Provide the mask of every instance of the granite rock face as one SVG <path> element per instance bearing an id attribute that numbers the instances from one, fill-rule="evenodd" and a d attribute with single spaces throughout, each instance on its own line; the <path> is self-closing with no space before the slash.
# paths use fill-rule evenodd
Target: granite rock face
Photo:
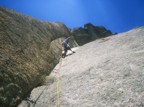
<path id="1" fill-rule="evenodd" d="M 79 45 L 83 45 L 87 43 L 97 39 L 100 38 L 106 37 L 112 35 L 112 32 L 111 31 L 106 29 L 105 27 L 101 26 L 95 26 L 89 23 L 88 23 L 84 25 L 84 28 L 81 27 L 73 29 L 74 30 L 71 30 L 72 35 L 76 38 L 75 39 Z"/>
<path id="2" fill-rule="evenodd" d="M 51 80 L 51 84 L 49 83 L 44 85 L 40 87 L 35 88 L 31 93 L 30 97 L 31 101 L 36 101 L 35 103 L 24 101 L 18 107 L 33 107 L 34 104 L 37 107 L 56 107 L 59 103 L 61 107 L 144 107 L 144 27 L 134 29 L 130 31 L 113 36 L 108 37 L 96 40 L 80 47 L 76 52 L 76 53 L 63 59 L 57 66 L 50 75 L 49 78 Z M 59 69 L 60 68 L 59 72 L 55 73 L 55 69 Z M 58 83 L 58 88 L 57 86 Z"/>
<path id="3" fill-rule="evenodd" d="M 39 85 L 40 85 L 46 75 L 50 74 L 50 72 L 53 68 L 59 61 L 59 59 L 61 56 L 61 41 L 63 36 L 70 36 L 70 34 L 69 30 L 64 24 L 60 23 L 51 23 L 40 21 L 31 17 L 18 13 L 12 10 L 7 9 L 3 7 L 0 7 L 0 106 L 3 107 L 8 107 L 17 105 L 21 100 L 24 96 L 25 97 L 30 90 Z M 71 44 L 73 44 L 73 41 L 71 41 Z"/>

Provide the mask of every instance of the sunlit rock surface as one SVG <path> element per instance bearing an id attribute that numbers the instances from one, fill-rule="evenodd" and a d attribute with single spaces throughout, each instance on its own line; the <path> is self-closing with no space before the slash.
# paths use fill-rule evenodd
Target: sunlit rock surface
<path id="1" fill-rule="evenodd" d="M 32 91 L 29 99 L 36 102 L 34 103 L 23 101 L 19 107 L 32 107 L 33 105 L 36 107 L 56 107 L 58 103 L 58 100 L 60 100 L 60 106 L 63 107 L 144 107 L 144 28 L 142 27 L 140 28 L 134 29 L 130 31 L 113 36 L 102 39 L 97 40 L 87 44 L 81 47 L 73 54 L 63 59 L 57 66 L 53 71 L 49 77 L 47 77 L 48 82 L 44 85 L 40 87 L 36 88 Z M 59 77 L 59 84 L 57 89 L 57 81 Z M 57 92 L 58 89 L 60 89 L 58 93 Z M 60 97 L 57 96 L 60 94 Z"/>

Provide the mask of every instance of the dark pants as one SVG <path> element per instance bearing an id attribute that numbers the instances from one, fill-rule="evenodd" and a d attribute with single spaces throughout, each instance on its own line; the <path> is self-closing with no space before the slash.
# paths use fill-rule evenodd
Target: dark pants
<path id="1" fill-rule="evenodd" d="M 66 55 L 68 50 L 72 51 L 73 52 L 70 47 L 66 47 L 64 50 L 64 53 L 62 55 L 63 59 Z"/>

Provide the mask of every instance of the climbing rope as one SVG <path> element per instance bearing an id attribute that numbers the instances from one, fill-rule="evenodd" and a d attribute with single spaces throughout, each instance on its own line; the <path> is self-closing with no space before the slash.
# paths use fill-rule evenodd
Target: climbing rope
<path id="1" fill-rule="evenodd" d="M 56 85 L 57 95 L 57 107 L 60 107 L 60 76 L 59 71 L 61 67 L 62 63 L 62 57 L 60 60 L 60 64 L 58 69 L 53 69 L 57 72 L 54 73 L 57 73 L 57 80 L 55 81 L 57 81 Z"/>
<path id="2" fill-rule="evenodd" d="M 36 102 L 37 102 L 43 93 L 48 87 L 47 85 L 42 91 L 35 101 L 34 102 L 33 107 L 35 107 Z"/>
<path id="3" fill-rule="evenodd" d="M 55 72 L 55 78 L 57 73 L 58 74 L 57 77 L 56 83 L 57 82 L 56 84 L 58 86 L 55 88 L 57 88 L 56 92 L 57 96 L 57 107 L 60 107 L 60 76 L 59 71 L 61 67 L 62 63 L 62 58 L 60 58 L 60 63 L 58 64 L 60 64 L 58 69 L 53 69 L 57 72 Z M 48 86 L 48 84 L 42 91 L 34 102 L 33 107 L 35 107 L 36 103 L 39 99 L 45 90 L 47 90 Z"/>

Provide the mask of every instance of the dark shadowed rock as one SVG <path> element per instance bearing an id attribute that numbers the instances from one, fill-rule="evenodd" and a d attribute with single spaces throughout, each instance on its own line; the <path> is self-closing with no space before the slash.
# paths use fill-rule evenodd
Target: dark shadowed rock
<path id="1" fill-rule="evenodd" d="M 76 41 L 77 41 L 79 45 L 82 45 L 89 42 L 97 39 L 100 38 L 106 37 L 112 35 L 112 32 L 111 31 L 106 29 L 105 27 L 101 26 L 95 26 L 89 23 L 87 24 L 85 24 L 83 29 L 82 27 L 81 27 L 73 29 L 71 32 L 73 36 L 74 36 Z"/>
<path id="2" fill-rule="evenodd" d="M 35 101 L 43 90 L 43 94 L 40 97 L 35 104 L 35 107 L 56 107 L 60 99 L 60 106 L 63 107 L 144 107 L 144 27 L 140 28 L 134 29 L 128 32 L 119 34 L 115 36 L 105 37 L 107 38 L 97 39 L 97 40 L 82 46 L 76 51 L 76 53 L 62 60 L 62 63 L 58 64 L 58 65 L 54 70 L 49 77 L 51 81 L 51 85 L 46 89 L 47 85 L 35 88 L 31 93 L 30 98 L 31 100 Z M 19 107 L 28 107 L 27 103 L 24 100 Z M 55 69 L 57 69 L 62 65 L 58 73 L 55 73 Z M 29 103 L 29 107 L 33 107 L 33 103 Z M 57 83 L 59 83 L 59 87 L 57 89 Z M 60 94 L 60 97 L 57 96 Z M 60 91 L 56 90 L 60 89 Z"/>
<path id="3" fill-rule="evenodd" d="M 44 77 L 50 73 L 50 72 L 53 68 L 58 62 L 58 61 L 61 56 L 61 41 L 63 36 L 69 36 L 70 34 L 69 30 L 68 29 L 64 24 L 60 23 L 51 23 L 39 21 L 33 18 L 2 7 L 0 7 L 0 106 L 3 107 L 8 107 L 17 105 L 23 97 L 25 97 L 29 91 L 33 88 L 37 86 L 42 82 Z M 71 44 L 73 44 L 73 41 L 71 41 Z"/>

